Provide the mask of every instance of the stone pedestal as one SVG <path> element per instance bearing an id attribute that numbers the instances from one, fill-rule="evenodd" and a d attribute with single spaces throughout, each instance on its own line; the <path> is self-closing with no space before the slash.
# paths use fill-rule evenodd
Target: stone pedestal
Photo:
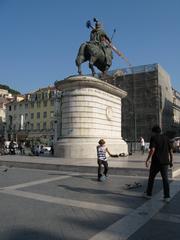
<path id="1" fill-rule="evenodd" d="M 61 81 L 56 82 L 55 84 L 58 89 L 62 91 L 61 108 L 61 137 L 55 147 L 55 156 L 66 158 L 96 158 L 96 149 L 99 139 L 103 138 L 106 142 L 106 145 L 112 154 L 121 153 L 127 153 L 127 146 L 126 142 L 122 140 L 121 133 L 121 98 L 126 97 L 126 92 L 116 87 L 91 76 L 73 76 Z"/>

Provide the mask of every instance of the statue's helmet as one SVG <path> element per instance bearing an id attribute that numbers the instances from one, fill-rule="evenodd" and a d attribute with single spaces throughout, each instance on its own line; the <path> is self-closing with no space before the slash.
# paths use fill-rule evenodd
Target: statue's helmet
<path id="1" fill-rule="evenodd" d="M 95 25 L 96 28 L 101 28 L 102 26 L 100 22 L 98 20 Z"/>

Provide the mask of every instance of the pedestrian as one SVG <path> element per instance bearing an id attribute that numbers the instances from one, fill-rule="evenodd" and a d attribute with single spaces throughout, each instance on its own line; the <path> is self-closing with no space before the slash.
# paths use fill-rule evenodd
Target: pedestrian
<path id="1" fill-rule="evenodd" d="M 21 141 L 18 145 L 19 150 L 21 155 L 25 154 L 24 145 Z"/>
<path id="2" fill-rule="evenodd" d="M 9 152 L 11 155 L 15 155 L 15 144 L 13 140 L 11 140 L 9 144 Z"/>
<path id="3" fill-rule="evenodd" d="M 52 143 L 50 151 L 52 156 L 54 156 L 54 147 Z"/>
<path id="4" fill-rule="evenodd" d="M 141 151 L 142 154 L 144 154 L 145 148 L 145 142 L 143 137 L 140 137 Z"/>
<path id="5" fill-rule="evenodd" d="M 169 140 L 168 137 L 163 134 L 161 134 L 161 128 L 157 125 L 152 128 L 152 135 L 150 140 L 149 153 L 145 163 L 147 168 L 149 166 L 149 162 L 151 158 L 151 163 L 150 167 L 149 176 L 147 187 L 145 194 L 146 198 L 150 199 L 152 195 L 153 186 L 155 178 L 158 172 L 160 172 L 162 177 L 164 194 L 164 200 L 169 203 L 170 199 L 169 181 L 168 178 L 168 166 L 172 167 L 173 165 L 173 158 L 171 145 Z"/>
<path id="6" fill-rule="evenodd" d="M 37 145 L 35 147 L 35 155 L 38 156 L 40 155 L 40 147 L 41 146 Z"/>
<path id="7" fill-rule="evenodd" d="M 34 155 L 36 155 L 36 149 L 34 144 L 32 144 L 31 149 L 31 153 Z"/>
<path id="8" fill-rule="evenodd" d="M 107 177 L 108 169 L 108 164 L 106 154 L 107 152 L 109 156 L 113 157 L 117 157 L 119 155 L 114 155 L 110 153 L 108 149 L 105 145 L 105 141 L 104 139 L 100 139 L 98 143 L 100 144 L 97 147 L 97 155 L 98 171 L 98 181 L 101 181 L 101 177 L 103 176 L 104 175 L 105 179 Z M 104 168 L 103 174 L 102 176 L 101 169 L 102 171 L 102 166 L 103 164 Z"/>
<path id="9" fill-rule="evenodd" d="M 176 140 L 176 152 L 178 152 L 179 154 L 180 150 L 180 140 L 178 140 L 180 139 Z"/>
<path id="10" fill-rule="evenodd" d="M 0 155 L 4 155 L 5 153 L 5 140 L 3 136 L 1 137 L 0 138 Z"/>

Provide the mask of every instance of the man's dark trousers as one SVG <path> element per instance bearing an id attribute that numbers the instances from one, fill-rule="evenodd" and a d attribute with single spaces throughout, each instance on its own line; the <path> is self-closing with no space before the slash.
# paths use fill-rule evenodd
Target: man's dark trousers
<path id="1" fill-rule="evenodd" d="M 163 183 L 164 194 L 164 198 L 168 198 L 170 197 L 169 190 L 168 172 L 168 165 L 163 165 L 155 163 L 152 163 L 150 169 L 149 177 L 148 182 L 147 190 L 146 192 L 148 196 L 151 196 L 152 195 L 152 191 L 154 183 L 155 177 L 156 176 L 158 172 L 160 172 L 162 177 Z"/>

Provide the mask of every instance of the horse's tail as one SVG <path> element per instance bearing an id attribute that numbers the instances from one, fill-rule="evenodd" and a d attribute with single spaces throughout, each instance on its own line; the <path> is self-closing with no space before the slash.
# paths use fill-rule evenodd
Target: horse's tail
<path id="1" fill-rule="evenodd" d="M 86 43 L 82 43 L 80 47 L 75 61 L 77 66 L 78 66 L 85 61 L 86 61 L 85 58 L 85 51 Z"/>

